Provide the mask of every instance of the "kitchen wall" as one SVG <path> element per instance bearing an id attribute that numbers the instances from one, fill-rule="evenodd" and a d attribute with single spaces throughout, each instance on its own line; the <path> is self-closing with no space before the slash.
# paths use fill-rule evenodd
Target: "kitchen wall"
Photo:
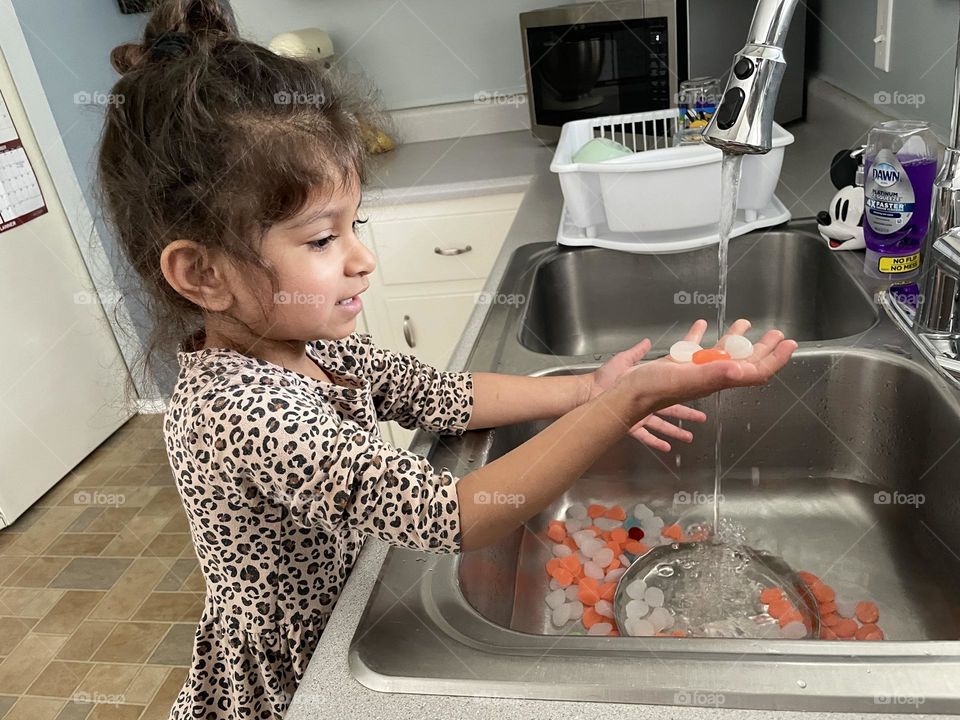
<path id="1" fill-rule="evenodd" d="M 819 36 L 812 44 L 811 63 L 821 77 L 888 114 L 904 118 L 925 119 L 940 125 L 942 134 L 949 128 L 950 122 L 958 30 L 960 26 L 960 4 L 955 0 L 895 0 L 891 73 L 873 67 L 877 0 L 807 0 L 811 11 L 808 27 Z"/>

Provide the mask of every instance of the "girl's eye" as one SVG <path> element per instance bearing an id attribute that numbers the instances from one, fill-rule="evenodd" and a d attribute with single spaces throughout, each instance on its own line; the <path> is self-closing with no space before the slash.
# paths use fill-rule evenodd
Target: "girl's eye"
<path id="1" fill-rule="evenodd" d="M 309 245 L 316 249 L 321 251 L 326 249 L 328 245 L 332 242 L 337 239 L 338 236 L 332 235 L 327 236 L 310 241 Z"/>
<path id="2" fill-rule="evenodd" d="M 353 221 L 352 225 L 352 229 L 356 232 L 358 226 L 366 224 L 368 221 L 368 219 L 364 219 L 362 220 L 358 219 Z"/>

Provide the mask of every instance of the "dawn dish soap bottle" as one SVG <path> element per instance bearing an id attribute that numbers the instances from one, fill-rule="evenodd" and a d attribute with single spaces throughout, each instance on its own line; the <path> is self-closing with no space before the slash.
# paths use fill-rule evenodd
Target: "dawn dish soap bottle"
<path id="1" fill-rule="evenodd" d="M 883 279 L 902 280 L 915 276 L 920 269 L 920 252 L 931 222 L 931 203 L 937 171 L 939 144 L 928 123 L 917 121 L 891 121 L 882 123 L 870 131 L 864 159 L 865 185 L 865 211 L 864 234 L 866 249 L 865 271 L 871 276 Z"/>

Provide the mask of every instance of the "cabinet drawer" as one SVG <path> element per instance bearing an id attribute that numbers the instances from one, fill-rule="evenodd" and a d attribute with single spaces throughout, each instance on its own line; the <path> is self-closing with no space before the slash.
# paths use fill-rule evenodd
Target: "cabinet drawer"
<path id="1" fill-rule="evenodd" d="M 437 212 L 435 204 L 419 209 L 413 206 L 382 213 L 372 212 L 370 230 L 379 265 L 378 269 L 383 285 L 411 284 L 487 278 L 515 216 L 522 195 L 516 194 L 478 202 L 461 202 Z"/>

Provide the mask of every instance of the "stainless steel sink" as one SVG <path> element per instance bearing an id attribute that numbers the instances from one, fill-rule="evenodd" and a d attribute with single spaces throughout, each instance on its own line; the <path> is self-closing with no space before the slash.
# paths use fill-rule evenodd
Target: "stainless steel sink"
<path id="1" fill-rule="evenodd" d="M 877 601 L 886 642 L 586 637 L 551 627 L 543 603 L 546 523 L 572 502 L 646 502 L 685 522 L 708 517 L 713 483 L 713 428 L 708 424 L 677 455 L 663 456 L 624 439 L 550 508 L 499 545 L 457 557 L 390 549 L 351 646 L 350 665 L 359 682 L 381 691 L 638 703 L 717 704 L 730 707 L 878 712 L 960 712 L 960 422 L 960 395 L 923 361 L 910 356 L 910 342 L 870 306 L 870 288 L 859 282 L 859 255 L 825 255 L 802 245 L 815 242 L 807 225 L 797 224 L 764 239 L 764 257 L 817 258 L 837 289 L 818 276 L 804 285 L 780 282 L 783 296 L 800 289 L 815 300 L 813 312 L 796 300 L 762 292 L 768 318 L 790 317 L 809 332 L 793 364 L 766 388 L 725 393 L 723 515 L 744 527 L 752 544 L 783 556 L 794 568 L 817 572 L 843 593 Z M 520 344 L 524 307 L 505 302 L 491 307 L 468 364 L 471 369 L 536 374 L 582 372 L 636 340 L 642 328 L 603 351 L 574 344 L 553 347 L 570 355 L 551 357 Z M 543 424 L 528 423 L 436 442 L 429 458 L 460 476 L 506 452 L 536 433 Z M 499 290 L 504 297 L 522 294 L 548 266 L 612 265 L 589 250 L 564 251 L 541 246 L 516 252 Z M 586 273 L 570 296 L 597 297 L 596 282 L 612 288 L 622 281 Z M 662 327 L 686 325 L 689 306 L 660 304 Z M 574 302 L 558 291 L 549 322 L 556 328 Z M 620 285 L 630 302 L 638 302 L 635 285 Z M 613 337 L 598 332 L 590 343 Z M 745 304 L 742 314 L 757 317 Z"/>
<path id="2" fill-rule="evenodd" d="M 596 248 L 560 250 L 526 247 L 534 267 L 525 291 L 527 301 L 519 332 L 519 342 L 533 351 L 555 355 L 580 355 L 618 351 L 647 335 L 658 345 L 675 336 L 677 327 L 689 324 L 700 317 L 715 318 L 717 314 L 718 257 L 715 247 L 673 255 L 634 255 Z M 878 314 L 870 297 L 844 272 L 840 259 L 821 242 L 794 230 L 735 238 L 730 244 L 728 317 L 750 316 L 756 326 L 777 327 L 799 341 L 828 340 L 862 333 L 876 322 Z"/>

